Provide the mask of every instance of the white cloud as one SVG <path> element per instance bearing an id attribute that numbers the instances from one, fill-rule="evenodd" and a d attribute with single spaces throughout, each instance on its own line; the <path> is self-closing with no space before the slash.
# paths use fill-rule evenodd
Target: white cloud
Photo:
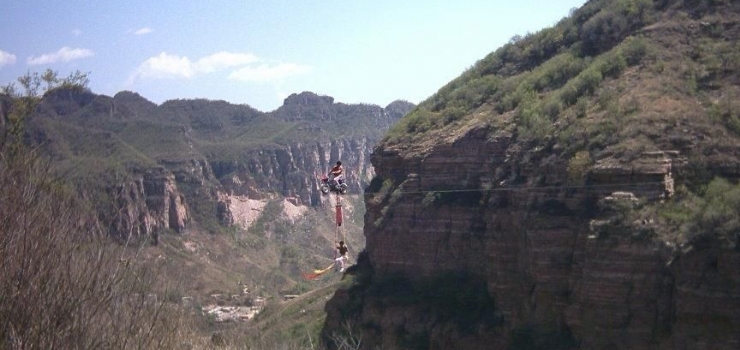
<path id="1" fill-rule="evenodd" d="M 56 52 L 46 54 L 36 57 L 29 57 L 26 62 L 30 65 L 40 65 L 51 64 L 61 62 L 67 62 L 88 57 L 93 56 L 94 52 L 88 49 L 70 48 L 65 46 Z"/>
<path id="2" fill-rule="evenodd" d="M 191 78 L 195 73 L 192 62 L 186 57 L 181 57 L 176 55 L 172 55 L 162 52 L 157 56 L 149 58 L 137 68 L 130 78 L 132 80 L 139 78 L 147 79 L 151 78 L 155 79 L 164 78 Z"/>
<path id="3" fill-rule="evenodd" d="M 229 76 L 230 79 L 245 81 L 262 82 L 280 80 L 291 76 L 300 75 L 306 73 L 310 70 L 309 67 L 293 63 L 282 63 L 271 66 L 266 64 L 254 67 L 243 67 L 232 72 Z"/>
<path id="4" fill-rule="evenodd" d="M 237 80 L 262 82 L 282 79 L 287 77 L 304 73 L 308 71 L 307 67 L 292 63 L 285 63 L 270 65 L 264 63 L 257 66 L 255 64 L 264 61 L 252 53 L 235 53 L 223 51 L 193 61 L 188 57 L 175 55 L 162 52 L 157 56 L 149 58 L 137 67 L 129 77 L 127 84 L 132 85 L 136 80 L 145 79 L 180 78 L 189 79 L 199 75 L 207 74 L 237 68 L 228 75 L 228 78 Z"/>
<path id="5" fill-rule="evenodd" d="M 134 32 L 135 35 L 143 35 L 148 34 L 153 32 L 154 31 L 150 28 L 148 27 L 144 27 L 139 29 Z"/>
<path id="6" fill-rule="evenodd" d="M 258 57 L 252 54 L 246 53 L 237 53 L 223 52 L 224 51 L 201 58 L 194 65 L 195 70 L 205 73 L 209 73 L 233 67 L 238 67 L 257 62 L 260 61 Z"/>
<path id="7" fill-rule="evenodd" d="M 0 67 L 7 65 L 11 65 L 15 63 L 16 61 L 16 56 L 13 54 L 0 50 Z"/>

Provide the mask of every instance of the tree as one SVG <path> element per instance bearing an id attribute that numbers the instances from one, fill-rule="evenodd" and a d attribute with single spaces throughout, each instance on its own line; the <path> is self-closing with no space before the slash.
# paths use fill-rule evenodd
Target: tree
<path id="1" fill-rule="evenodd" d="M 130 249 L 110 244 L 100 231 L 95 219 L 65 187 L 63 183 L 50 175 L 48 162 L 23 143 L 23 124 L 40 100 L 39 94 L 58 88 L 87 88 L 87 74 L 76 73 L 59 80 L 56 72 L 48 70 L 42 74 L 28 74 L 18 79 L 19 89 L 14 83 L 2 88 L 4 104 L 10 106 L 0 134 L 0 267 L 0 349 L 156 349 L 182 348 L 175 345 L 178 335 L 177 313 L 166 313 L 170 306 L 164 302 L 153 302 L 147 296 L 156 277 L 151 269 L 129 263 Z"/>
<path id="2" fill-rule="evenodd" d="M 6 119 L 4 123 L 0 123 L 3 127 L 0 131 L 0 149 L 6 155 L 11 156 L 17 153 L 17 147 L 21 146 L 21 137 L 23 130 L 23 124 L 26 118 L 34 111 L 42 96 L 48 92 L 60 88 L 86 90 L 89 83 L 88 73 L 83 73 L 78 70 L 72 73 L 67 78 L 59 78 L 59 72 L 48 69 L 41 74 L 37 72 L 25 74 L 17 79 L 18 85 L 10 83 L 0 88 L 0 95 L 5 95 L 12 101 L 9 113 L 5 116 L 0 116 Z"/>

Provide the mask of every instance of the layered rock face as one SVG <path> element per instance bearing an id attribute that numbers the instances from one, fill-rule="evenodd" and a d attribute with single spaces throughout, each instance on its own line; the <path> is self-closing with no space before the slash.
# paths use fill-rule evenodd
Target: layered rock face
<path id="1" fill-rule="evenodd" d="M 162 169 L 153 169 L 142 174 L 132 181 L 118 185 L 114 191 L 115 201 L 118 215 L 113 216 L 111 231 L 118 237 L 145 236 L 160 232 L 166 228 L 180 233 L 186 228 L 190 218 L 190 213 L 185 201 L 184 195 L 178 190 L 174 175 Z"/>
<path id="2" fill-rule="evenodd" d="M 328 305 L 327 333 L 342 330 L 341 320 L 350 319 L 362 330 L 364 348 L 489 349 L 493 348 L 672 349 L 695 348 L 737 349 L 740 345 L 740 268 L 740 252 L 713 241 L 683 247 L 645 234 L 652 221 L 616 224 L 599 204 L 605 197 L 612 201 L 659 201 L 673 194 L 674 174 L 687 164 L 680 152 L 648 152 L 630 162 L 604 160 L 592 165 L 586 182 L 568 183 L 567 162 L 552 156 L 552 150 L 518 148 L 508 133 L 494 132 L 486 126 L 474 126 L 459 136 L 438 144 L 422 153 L 390 148 L 376 150 L 371 159 L 377 174 L 366 194 L 365 232 L 367 260 L 359 268 L 372 276 L 365 286 L 340 291 Z M 446 273 L 463 274 L 483 283 L 485 292 L 494 301 L 492 305 L 474 300 L 486 311 L 472 320 L 473 326 L 459 327 L 461 321 L 443 316 L 441 301 L 413 295 L 423 289 L 408 289 L 409 302 L 390 296 L 385 281 L 403 275 L 402 279 L 428 286 L 429 280 Z"/>
<path id="3" fill-rule="evenodd" d="M 188 225 L 191 215 L 187 203 L 198 200 L 205 201 L 207 206 L 213 206 L 219 221 L 226 226 L 240 222 L 236 201 L 265 200 L 271 195 L 278 194 L 289 199 L 294 205 L 317 206 L 327 199 L 318 188 L 319 177 L 326 173 L 336 160 L 342 160 L 345 171 L 345 179 L 353 192 L 360 192 L 375 174 L 368 158 L 375 141 L 367 138 L 333 140 L 309 144 L 297 143 L 280 148 L 249 152 L 245 162 L 213 163 L 206 160 L 174 161 L 160 161 L 162 167 L 149 170 L 134 181 L 119 185 L 112 191 L 117 200 L 119 214 L 115 219 L 111 230 L 114 235 L 124 237 L 131 235 L 149 235 L 161 229 L 170 229 L 182 233 Z M 178 190 L 177 183 L 186 185 L 189 190 L 185 192 Z"/>
<path id="4" fill-rule="evenodd" d="M 374 174 L 372 167 L 367 159 L 375 142 L 366 138 L 350 139 L 340 139 L 306 144 L 298 142 L 282 148 L 255 151 L 248 153 L 248 160 L 242 163 L 212 163 L 216 177 L 221 178 L 221 183 L 229 194 L 246 196 L 257 200 L 266 193 L 271 192 L 294 198 L 302 205 L 316 205 L 320 199 L 320 193 L 317 185 L 318 177 L 327 174 L 328 170 L 337 160 L 341 160 L 346 173 L 345 179 L 353 191 L 359 191 L 368 183 Z"/>

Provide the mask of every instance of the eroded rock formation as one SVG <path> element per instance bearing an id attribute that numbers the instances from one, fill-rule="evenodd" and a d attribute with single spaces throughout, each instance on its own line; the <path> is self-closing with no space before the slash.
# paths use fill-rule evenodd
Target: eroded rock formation
<path id="1" fill-rule="evenodd" d="M 165 229 L 170 229 L 176 232 L 184 232 L 190 219 L 190 214 L 183 194 L 178 190 L 174 175 L 162 168 L 149 170 L 132 180 L 116 186 L 113 192 L 116 214 L 112 217 L 111 231 L 120 237 L 127 237 L 153 234 Z"/>

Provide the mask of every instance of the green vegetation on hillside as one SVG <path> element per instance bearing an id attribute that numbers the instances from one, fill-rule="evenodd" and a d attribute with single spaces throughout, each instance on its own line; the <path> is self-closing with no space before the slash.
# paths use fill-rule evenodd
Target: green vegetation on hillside
<path id="1" fill-rule="evenodd" d="M 510 42 L 480 61 L 459 77 L 447 84 L 394 127 L 386 138 L 390 142 L 399 142 L 412 140 L 425 132 L 441 128 L 471 116 L 471 112 L 485 104 L 492 104 L 499 115 L 517 110 L 520 130 L 526 137 L 541 138 L 551 132 L 549 125 L 559 116 L 562 110 L 576 104 L 580 97 L 593 94 L 605 79 L 617 77 L 628 67 L 639 63 L 649 51 L 649 45 L 642 37 L 636 36 L 623 42 L 635 29 L 645 25 L 652 19 L 652 2 L 648 0 L 621 0 L 617 1 L 592 1 L 562 20 L 555 26 L 524 37 L 514 37 Z"/>
<path id="2" fill-rule="evenodd" d="M 680 188 L 675 199 L 664 204 L 657 205 L 655 209 L 661 221 L 658 227 L 661 234 L 670 236 L 677 241 L 683 243 L 702 244 L 707 241 L 718 241 L 730 248 L 740 247 L 740 214 L 736 208 L 740 208 L 740 185 L 731 183 L 721 178 L 716 178 L 707 185 L 693 192 L 684 187 Z"/>
<path id="3" fill-rule="evenodd" d="M 614 236 L 628 235 L 630 240 L 644 240 L 657 239 L 686 247 L 691 246 L 703 247 L 718 244 L 721 248 L 737 249 L 740 245 L 740 213 L 736 210 L 740 205 L 740 184 L 734 184 L 725 179 L 717 177 L 706 184 L 693 189 L 681 185 L 671 199 L 659 202 L 650 202 L 626 199 L 607 198 L 600 201 L 601 219 L 591 222 L 591 228 L 598 237 L 607 238 Z"/>
<path id="4" fill-rule="evenodd" d="M 588 150 L 592 157 L 612 145 L 617 151 L 637 154 L 645 149 L 677 146 L 651 144 L 655 138 L 648 129 L 637 130 L 631 121 L 642 123 L 664 123 L 656 113 L 689 114 L 702 113 L 701 118 L 712 118 L 737 136 L 740 131 L 739 105 L 735 102 L 740 95 L 737 85 L 740 70 L 736 28 L 732 26 L 732 11 L 717 10 L 721 6 L 735 6 L 730 1 L 712 0 L 671 1 L 629 0 L 609 1 L 596 0 L 588 2 L 552 27 L 517 38 L 485 57 L 425 101 L 392 128 L 383 142 L 398 147 L 433 139 L 440 134 L 452 134 L 466 125 L 477 123 L 501 126 L 505 119 L 513 123 L 516 139 L 536 143 L 546 147 L 557 143 L 567 156 Z M 670 105 L 649 104 L 660 98 Z M 703 111 L 696 110 L 694 100 L 703 106 Z M 689 45 L 681 38 L 692 37 Z M 653 140 L 637 141 L 641 136 Z M 627 145 L 629 139 L 640 144 Z"/>

